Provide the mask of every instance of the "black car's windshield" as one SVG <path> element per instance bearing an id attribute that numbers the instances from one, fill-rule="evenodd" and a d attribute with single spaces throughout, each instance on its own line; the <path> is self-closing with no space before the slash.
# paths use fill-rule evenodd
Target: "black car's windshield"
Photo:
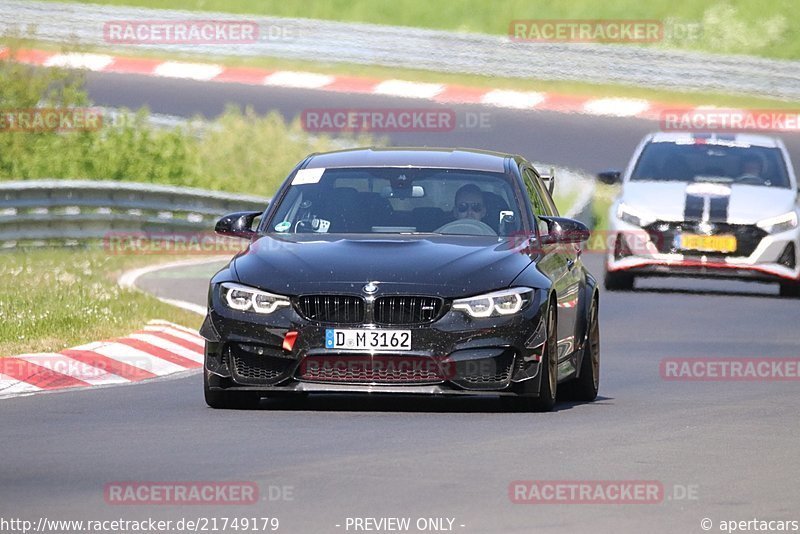
<path id="1" fill-rule="evenodd" d="M 501 173 L 433 168 L 355 168 L 301 169 L 295 176 L 268 223 L 267 232 L 292 233 L 433 233 L 471 235 L 510 235 L 517 230 L 523 213 L 508 177 Z"/>
<path id="2" fill-rule="evenodd" d="M 700 143 L 684 144 L 672 142 L 652 142 L 645 147 L 631 176 L 631 181 L 714 181 L 789 188 L 790 184 L 783 158 L 779 149 L 767 147 Z"/>

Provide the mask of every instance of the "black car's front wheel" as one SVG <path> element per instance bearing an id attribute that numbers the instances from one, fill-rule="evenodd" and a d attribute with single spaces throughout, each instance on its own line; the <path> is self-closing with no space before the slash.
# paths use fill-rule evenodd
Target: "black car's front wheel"
<path id="1" fill-rule="evenodd" d="M 579 371 L 578 377 L 563 385 L 560 391 L 565 399 L 581 401 L 593 401 L 597 396 L 599 388 L 600 354 L 600 335 L 598 313 L 599 315 L 599 306 L 597 298 L 593 297 L 588 317 L 587 335 Z"/>
<path id="2" fill-rule="evenodd" d="M 530 410 L 541 412 L 551 411 L 555 404 L 557 396 L 558 380 L 558 356 L 555 301 L 549 307 L 548 311 L 547 326 L 548 335 L 543 352 L 541 365 L 542 373 L 539 396 L 531 401 Z"/>
<path id="3" fill-rule="evenodd" d="M 548 307 L 546 323 L 547 331 L 547 336 L 541 357 L 540 370 L 541 375 L 539 393 L 536 397 L 521 395 L 517 397 L 501 397 L 504 408 L 520 411 L 548 412 L 552 410 L 556 401 L 558 385 L 558 360 L 556 320 L 556 312 L 554 301 Z"/>
<path id="4" fill-rule="evenodd" d="M 204 371 L 204 393 L 205 401 L 209 407 L 216 409 L 250 409 L 258 407 L 260 401 L 260 397 L 257 393 L 248 391 L 226 391 L 212 390 L 209 385 L 208 380 L 208 375 Z"/>

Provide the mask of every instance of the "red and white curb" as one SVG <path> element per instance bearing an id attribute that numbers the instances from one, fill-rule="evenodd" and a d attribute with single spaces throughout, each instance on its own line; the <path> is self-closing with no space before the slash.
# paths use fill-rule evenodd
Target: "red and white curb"
<path id="1" fill-rule="evenodd" d="M 56 353 L 25 354 L 13 357 L 0 358 L 0 398 L 54 390 L 132 383 L 182 372 L 203 367 L 204 341 L 194 330 L 164 321 L 150 321 L 144 328 L 125 337 L 82 345 Z"/>
<path id="2" fill-rule="evenodd" d="M 446 84 L 416 82 L 392 79 L 386 80 L 305 72 L 244 67 L 228 67 L 216 64 L 173 61 L 150 58 L 139 58 L 91 53 L 60 53 L 37 50 L 20 50 L 16 56 L 17 60 L 26 64 L 82 69 L 98 72 L 133 74 L 213 82 L 321 90 L 346 93 L 379 95 L 421 99 L 442 103 L 480 104 L 513 109 L 551 111 L 602 116 L 632 117 L 659 121 L 663 112 L 690 112 L 698 108 L 694 106 L 664 104 L 636 98 L 600 98 L 539 92 L 481 88 Z M 0 57 L 8 51 L 0 48 Z"/>

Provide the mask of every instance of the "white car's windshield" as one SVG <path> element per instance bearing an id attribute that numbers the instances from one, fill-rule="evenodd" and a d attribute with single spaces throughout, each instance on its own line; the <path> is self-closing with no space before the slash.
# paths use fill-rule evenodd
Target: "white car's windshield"
<path id="1" fill-rule="evenodd" d="M 701 143 L 691 144 L 680 144 L 672 142 L 652 142 L 645 147 L 631 176 L 632 181 L 715 181 L 787 188 L 791 186 L 782 155 L 778 148 Z"/>

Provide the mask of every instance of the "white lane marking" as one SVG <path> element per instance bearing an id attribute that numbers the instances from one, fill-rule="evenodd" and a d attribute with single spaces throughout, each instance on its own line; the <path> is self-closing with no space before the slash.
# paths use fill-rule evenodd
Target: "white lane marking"
<path id="1" fill-rule="evenodd" d="M 6 375 L 0 374 L 0 397 L 3 396 L 13 394 L 28 393 L 33 392 L 42 391 L 42 388 L 15 379 Z"/>
<path id="2" fill-rule="evenodd" d="M 299 88 L 310 88 L 308 89 L 320 88 L 329 85 L 335 81 L 335 77 L 330 75 L 306 72 L 284 71 L 277 71 L 265 77 L 262 83 L 266 85 Z"/>
<path id="3" fill-rule="evenodd" d="M 128 336 L 131 338 L 140 340 L 154 346 L 168 351 L 176 355 L 181 356 L 199 363 L 203 362 L 204 356 L 202 352 L 191 350 L 170 341 L 151 334 L 135 333 Z"/>
<path id="4" fill-rule="evenodd" d="M 193 334 L 174 328 L 155 325 L 148 325 L 144 327 L 144 331 L 162 332 L 187 341 L 192 343 L 200 347 L 204 347 L 204 340 L 195 333 Z"/>
<path id="5" fill-rule="evenodd" d="M 182 331 L 188 334 L 193 335 L 197 337 L 201 340 L 203 339 L 199 334 L 197 330 L 185 327 L 181 325 L 169 322 L 164 320 L 157 319 L 148 321 L 147 325 L 159 325 Z"/>
<path id="6" fill-rule="evenodd" d="M 501 107 L 520 109 L 530 109 L 534 108 L 543 102 L 546 98 L 544 93 L 536 92 L 525 92 L 506 90 L 493 90 L 488 92 L 481 97 L 481 103 Z"/>
<path id="7" fill-rule="evenodd" d="M 646 111 L 650 108 L 650 104 L 647 100 L 627 98 L 602 98 L 600 99 L 592 99 L 585 102 L 583 106 L 584 112 L 589 114 L 628 117 L 637 115 Z"/>
<path id="8" fill-rule="evenodd" d="M 156 76 L 176 78 L 191 79 L 202 81 L 208 81 L 219 75 L 223 70 L 222 66 L 211 64 L 194 63 L 169 61 L 160 64 L 152 71 Z"/>
<path id="9" fill-rule="evenodd" d="M 376 85 L 373 89 L 373 94 L 377 94 L 411 98 L 433 98 L 442 92 L 446 87 L 441 84 L 414 82 L 399 80 L 386 80 Z"/>
<path id="10" fill-rule="evenodd" d="M 190 312 L 205 316 L 207 312 L 207 307 L 185 301 L 175 299 L 171 299 L 160 297 L 155 297 L 160 301 L 170 305 L 172 305 Z"/>
<path id="11" fill-rule="evenodd" d="M 186 370 L 186 368 L 160 358 L 148 353 L 120 343 L 113 342 L 109 343 L 105 343 L 100 346 L 93 349 L 96 352 L 113 359 L 144 370 L 159 376 L 165 375 Z"/>
<path id="12" fill-rule="evenodd" d="M 58 67 L 84 69 L 95 71 L 102 71 L 114 61 L 114 57 L 109 55 L 85 53 L 70 53 L 66 54 L 57 54 L 50 57 L 44 61 L 44 66 L 51 67 Z"/>
<path id="13" fill-rule="evenodd" d="M 31 354 L 29 355 L 22 355 L 17 357 L 33 364 L 41 366 L 60 374 L 66 375 L 82 381 L 92 385 L 119 383 L 128 382 L 129 380 L 109 372 L 103 369 L 89 365 L 85 363 L 60 354 Z"/>
<path id="14" fill-rule="evenodd" d="M 230 260 L 230 256 L 226 255 L 217 255 L 206 258 L 184 260 L 168 263 L 156 264 L 124 272 L 118 279 L 118 283 L 122 288 L 139 290 L 135 285 L 138 278 L 146 274 L 164 269 L 186 266 L 200 265 L 204 264 Z M 207 311 L 207 307 L 185 301 L 160 297 L 156 297 L 159 301 L 205 316 Z"/>

